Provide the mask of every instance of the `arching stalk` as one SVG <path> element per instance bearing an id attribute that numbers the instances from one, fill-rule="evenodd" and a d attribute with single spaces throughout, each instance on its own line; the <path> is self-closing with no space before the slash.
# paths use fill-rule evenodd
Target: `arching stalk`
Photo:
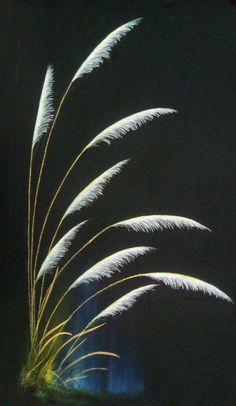
<path id="1" fill-rule="evenodd" d="M 59 269 L 58 271 L 58 267 L 55 273 L 53 280 L 49 286 L 47 290 L 46 294 L 42 302 L 42 305 L 39 313 L 38 314 L 36 325 L 34 331 L 32 343 L 32 347 L 35 342 L 36 342 L 39 328 L 42 317 L 46 306 L 52 292 L 53 288 L 54 285 L 58 275 Z"/>
<path id="2" fill-rule="evenodd" d="M 135 231 L 152 231 L 165 228 L 169 228 L 173 229 L 173 227 L 181 228 L 185 227 L 194 228 L 207 229 L 206 227 L 197 222 L 193 220 L 178 216 L 164 215 L 151 215 L 147 216 L 140 216 L 114 223 L 106 227 L 96 234 L 89 240 L 77 251 L 69 259 L 60 270 L 57 275 L 56 278 L 60 275 L 76 256 L 77 256 L 88 246 L 96 239 L 106 231 L 111 228 L 119 226 L 120 227 L 124 226 L 129 229 L 133 229 Z M 57 304 L 54 308 L 48 320 L 45 328 L 44 333 L 45 334 L 57 309 L 67 294 L 71 287 L 63 294 L 63 295 Z M 48 298 L 45 303 L 46 306 Z M 55 283 L 55 280 L 52 282 Z"/>
<path id="3" fill-rule="evenodd" d="M 71 378 L 66 379 L 65 382 L 66 383 L 74 381 L 81 379 L 84 375 L 82 374 L 94 371 L 106 371 L 110 370 L 108 368 L 98 367 L 92 367 L 94 368 L 89 368 L 82 371 L 78 376 Z"/>
<path id="4" fill-rule="evenodd" d="M 38 258 L 39 253 L 45 228 L 52 208 L 56 199 L 66 180 L 71 172 L 78 161 L 82 156 L 86 150 L 86 146 L 77 157 L 72 164 L 66 173 L 63 179 L 57 189 L 51 201 L 44 220 L 40 233 L 40 235 L 38 241 L 37 247 L 34 264 L 34 274 L 36 274 L 36 270 L 37 266 Z M 52 237 L 55 239 L 56 236 Z M 51 246 L 52 242 L 50 245 Z"/>
<path id="5" fill-rule="evenodd" d="M 44 150 L 43 156 L 40 167 L 39 174 L 37 182 L 35 194 L 33 208 L 32 220 L 31 231 L 31 258 L 33 264 L 34 241 L 35 225 L 35 219 L 39 192 L 42 176 L 43 171 L 47 154 L 49 143 L 56 123 L 64 101 L 70 90 L 72 85 L 71 81 L 65 92 L 60 102 L 54 118 L 50 129 L 46 143 Z M 36 269 L 34 265 L 33 270 L 33 281 L 35 281 L 35 277 Z"/>
<path id="6" fill-rule="evenodd" d="M 77 255 L 90 244 L 97 238 L 112 226 L 108 226 L 102 230 L 90 239 L 88 242 L 84 244 L 82 248 L 73 255 L 67 262 L 58 272 L 56 276 L 54 276 L 54 278 L 52 282 L 49 286 L 50 291 L 51 293 L 52 289 L 51 285 L 54 284 L 57 278 L 61 273 Z M 67 295 L 69 291 L 69 288 L 62 296 L 54 308 L 47 322 L 43 335 L 46 334 L 47 330 L 56 311 L 64 299 Z M 45 308 L 49 298 L 49 297 L 50 296 L 46 297 L 45 296 L 43 310 L 41 307 L 40 314 L 40 319 L 38 320 L 38 324 L 39 324 L 42 317 L 42 314 Z"/>
<path id="7" fill-rule="evenodd" d="M 52 356 L 51 358 L 52 362 L 54 362 L 58 355 L 63 349 L 66 346 L 71 342 L 76 339 L 81 337 L 81 336 L 89 333 L 93 331 L 97 330 L 102 327 L 107 323 L 105 322 L 93 327 L 90 327 L 92 328 L 85 330 L 87 331 L 82 331 L 74 335 L 61 345 Z M 52 347 L 50 347 L 49 352 L 50 352 L 52 348 L 55 343 L 55 340 L 52 344 Z"/>
<path id="8" fill-rule="evenodd" d="M 56 312 L 56 311 L 64 299 L 67 295 L 69 291 L 70 290 L 66 290 L 66 292 L 62 295 L 60 299 L 57 303 L 52 312 L 47 322 L 43 332 L 42 337 L 44 337 L 47 332 L 47 330 L 53 317 Z M 38 322 L 38 326 L 36 327 L 39 327 L 40 322 L 42 318 L 43 310 L 41 313 L 41 316 Z M 48 300 L 48 298 L 47 301 L 46 300 L 45 305 L 46 307 L 46 303 Z M 69 322 L 69 319 L 68 320 Z"/>
<path id="9" fill-rule="evenodd" d="M 96 352 L 92 352 L 80 357 L 69 364 L 60 372 L 60 376 L 61 375 L 70 368 L 75 365 L 87 358 L 97 355 L 112 356 L 112 357 L 121 358 L 115 353 L 114 353 L 106 351 L 94 351 Z"/>
<path id="10" fill-rule="evenodd" d="M 58 338 L 58 337 L 67 335 L 68 336 L 72 336 L 72 333 L 68 332 L 60 332 L 58 333 L 57 333 L 53 336 L 48 339 L 37 353 L 36 358 L 35 356 L 35 361 L 37 361 L 37 360 L 48 345 L 53 341 Z"/>
<path id="11" fill-rule="evenodd" d="M 136 274 L 138 275 L 133 275 L 122 279 L 113 283 L 98 291 L 94 294 L 92 295 L 79 305 L 69 316 L 65 323 L 63 321 L 63 327 L 67 324 L 78 311 L 86 304 L 95 297 L 101 294 L 107 290 L 119 284 L 128 280 L 144 276 L 144 274 Z M 68 294 L 70 290 L 67 290 L 59 300 L 54 309 L 53 312 L 51 319 L 66 295 Z M 91 320 L 82 331 L 79 335 L 80 336 L 81 336 L 88 331 L 87 328 L 92 324 L 93 320 Z M 43 334 L 43 338 L 51 321 L 50 319 L 46 326 Z M 71 340 L 70 338 L 69 341 Z"/>
<path id="12" fill-rule="evenodd" d="M 48 253 L 49 253 L 52 248 L 54 242 L 58 234 L 60 228 L 64 220 L 64 214 L 59 222 L 55 232 L 54 233 L 51 241 L 49 246 Z"/>
<path id="13" fill-rule="evenodd" d="M 40 349 L 45 339 L 57 330 L 60 329 L 60 333 L 61 331 L 61 330 L 69 319 L 67 319 L 65 320 L 53 328 L 49 331 L 43 336 L 41 341 L 41 345 L 38 345 L 37 348 Z"/>
<path id="14" fill-rule="evenodd" d="M 96 239 L 101 235 L 104 233 L 114 225 L 109 225 L 111 226 L 108 226 L 103 229 L 95 235 L 88 241 L 73 255 L 70 258 L 66 263 L 66 265 L 65 263 L 61 269 L 60 268 L 59 275 L 65 270 L 65 269 L 74 259 L 76 257 L 88 246 Z"/>
<path id="15" fill-rule="evenodd" d="M 67 352 L 65 356 L 60 363 L 57 369 L 58 373 L 62 367 L 62 366 L 69 357 L 82 345 L 83 345 L 83 343 L 87 340 L 86 338 L 83 340 L 78 344 L 77 343 L 80 337 L 78 337 L 71 346 L 69 351 Z"/>

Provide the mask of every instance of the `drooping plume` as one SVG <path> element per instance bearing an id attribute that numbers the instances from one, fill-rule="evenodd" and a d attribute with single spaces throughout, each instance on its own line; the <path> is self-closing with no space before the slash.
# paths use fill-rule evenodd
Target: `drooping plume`
<path id="1" fill-rule="evenodd" d="M 83 63 L 77 71 L 73 78 L 71 82 L 72 83 L 77 79 L 81 77 L 86 74 L 91 73 L 94 69 L 98 67 L 103 63 L 105 59 L 109 59 L 110 53 L 113 47 L 130 31 L 137 25 L 141 22 L 141 18 L 137 19 L 129 22 L 121 26 L 109 34 L 91 53 L 88 57 Z"/>
<path id="2" fill-rule="evenodd" d="M 200 291 L 205 294 L 231 302 L 232 302 L 232 299 L 222 291 L 213 285 L 196 278 L 184 275 L 171 273 L 149 273 L 145 274 L 134 275 L 134 278 L 141 276 L 150 278 L 156 282 L 156 284 L 147 285 L 133 290 L 127 294 L 115 301 L 96 316 L 92 321 L 92 323 L 98 320 L 103 319 L 109 317 L 113 317 L 123 312 L 124 311 L 129 310 L 141 295 L 159 286 L 159 282 L 162 282 L 173 289 L 184 289 L 194 291 Z"/>
<path id="3" fill-rule="evenodd" d="M 226 294 L 215 286 L 197 278 L 188 275 L 184 275 L 176 273 L 162 273 L 159 272 L 155 273 L 151 273 L 143 274 L 144 277 L 148 277 L 157 282 L 161 282 L 173 289 L 183 289 L 189 291 L 199 291 L 203 293 L 211 296 L 215 296 L 217 298 L 232 302 L 232 299 Z"/>
<path id="4" fill-rule="evenodd" d="M 191 219 L 179 216 L 165 215 L 148 215 L 144 216 L 136 217 L 119 222 L 112 225 L 112 227 L 124 227 L 130 230 L 134 231 L 153 232 L 157 230 L 170 229 L 178 228 L 181 229 L 190 229 L 194 228 L 211 231 L 207 227 Z"/>
<path id="5" fill-rule="evenodd" d="M 89 206 L 100 196 L 102 196 L 105 186 L 109 183 L 113 176 L 120 173 L 124 165 L 127 164 L 128 160 L 123 160 L 110 168 L 103 173 L 91 182 L 85 189 L 80 192 L 70 205 L 66 211 L 63 217 L 64 219 L 68 215 L 75 212 L 79 210 L 83 207 Z"/>
<path id="6" fill-rule="evenodd" d="M 51 271 L 57 267 L 59 262 L 64 256 L 67 253 L 70 246 L 78 231 L 87 221 L 83 221 L 68 231 L 56 244 L 49 253 L 43 262 L 38 273 L 37 277 L 36 282 L 44 275 L 51 272 Z"/>
<path id="7" fill-rule="evenodd" d="M 87 149 L 91 147 L 96 146 L 101 142 L 105 142 L 109 145 L 112 140 L 116 139 L 123 138 L 124 135 L 130 131 L 136 130 L 147 122 L 152 120 L 156 117 L 161 117 L 159 116 L 169 114 L 177 112 L 175 110 L 167 108 L 154 108 L 146 110 L 131 115 L 120 120 L 108 127 L 96 136 L 86 147 Z"/>
<path id="8" fill-rule="evenodd" d="M 110 278 L 116 272 L 120 272 L 124 266 L 135 260 L 139 256 L 145 255 L 155 249 L 151 247 L 142 246 L 138 246 L 140 247 L 135 247 L 129 248 L 116 252 L 100 261 L 93 266 L 85 272 L 71 285 L 70 289 L 74 288 L 82 284 L 88 284 L 93 281 L 102 279 L 103 278 Z"/>
<path id="9" fill-rule="evenodd" d="M 111 305 L 106 308 L 95 317 L 92 322 L 109 317 L 113 317 L 125 311 L 130 309 L 140 296 L 154 289 L 157 285 L 155 284 L 151 284 L 149 285 L 143 286 L 138 288 L 131 291 L 112 303 Z"/>
<path id="10" fill-rule="evenodd" d="M 40 99 L 34 131 L 33 135 L 32 148 L 33 149 L 38 141 L 39 142 L 43 135 L 47 132 L 54 117 L 53 96 L 53 81 L 54 83 L 53 74 L 53 68 L 50 64 L 47 69 Z"/>

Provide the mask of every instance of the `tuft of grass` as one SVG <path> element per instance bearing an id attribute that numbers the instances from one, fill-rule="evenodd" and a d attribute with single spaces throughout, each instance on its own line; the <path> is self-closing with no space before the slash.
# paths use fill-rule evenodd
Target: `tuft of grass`
<path id="1" fill-rule="evenodd" d="M 47 70 L 42 90 L 34 132 L 30 157 L 28 191 L 28 288 L 29 310 L 29 350 L 21 377 L 22 386 L 42 399 L 51 400 L 59 406 L 64 400 L 69 404 L 79 400 L 81 405 L 86 402 L 105 404 L 100 402 L 118 402 L 117 398 L 105 395 L 97 396 L 72 390 L 73 381 L 83 379 L 96 370 L 105 371 L 102 362 L 103 357 L 119 357 L 118 355 L 103 348 L 96 349 L 79 357 L 73 358 L 77 350 L 86 343 L 86 339 L 100 329 L 106 326 L 108 319 L 131 308 L 140 296 L 159 288 L 160 283 L 174 289 L 184 289 L 198 291 L 229 301 L 231 300 L 223 291 L 210 284 L 187 275 L 160 272 L 144 273 L 123 277 L 116 281 L 106 282 L 111 278 L 123 272 L 128 264 L 140 256 L 153 252 L 153 247 L 128 247 L 120 251 L 116 251 L 101 259 L 89 269 L 80 274 L 72 281 L 68 272 L 62 296 L 57 295 L 59 278 L 82 252 L 86 252 L 93 243 L 111 229 L 122 228 L 127 231 L 138 232 L 159 232 L 165 229 L 171 230 L 180 229 L 210 231 L 207 227 L 194 220 L 179 216 L 154 214 L 118 220 L 94 234 L 81 246 L 74 249 L 74 239 L 87 224 L 86 219 L 73 227 L 60 237 L 61 226 L 67 217 L 87 206 L 91 206 L 94 201 L 102 196 L 108 184 L 128 165 L 129 159 L 124 160 L 107 169 L 81 190 L 72 201 L 68 207 L 63 210 L 63 215 L 55 226 L 54 234 L 46 250 L 42 251 L 42 244 L 47 228 L 48 220 L 66 181 L 78 162 L 88 154 L 91 148 L 98 147 L 103 143 L 110 145 L 113 141 L 126 136 L 129 132 L 137 130 L 151 120 L 177 112 L 170 108 L 153 108 L 135 113 L 110 125 L 96 136 L 80 151 L 60 182 L 50 202 L 41 225 L 38 219 L 38 204 L 48 151 L 58 117 L 73 85 L 102 64 L 108 58 L 113 47 L 129 32 L 142 21 L 138 19 L 121 26 L 111 33 L 96 47 L 77 71 L 61 98 L 57 109 L 53 105 L 53 69 L 50 65 Z M 143 282 L 141 286 L 128 292 L 111 303 L 97 313 L 85 326 L 81 325 L 76 332 L 70 331 L 70 322 L 74 316 L 92 301 L 97 296 L 108 290 L 116 288 L 132 279 Z M 96 290 L 81 303 L 63 320 L 58 320 L 58 310 L 73 289 L 80 289 L 81 284 L 93 284 Z M 83 367 L 83 361 L 94 357 L 99 360 L 97 366 L 91 368 Z M 105 280 L 107 285 L 98 291 L 96 285 L 97 280 Z M 38 156 L 37 145 L 45 140 L 42 156 Z M 38 159 L 39 170 L 35 173 L 35 159 Z M 39 260 L 43 255 L 44 259 L 40 265 Z M 40 232 L 36 232 L 36 224 Z M 68 259 L 64 260 L 66 254 Z"/>

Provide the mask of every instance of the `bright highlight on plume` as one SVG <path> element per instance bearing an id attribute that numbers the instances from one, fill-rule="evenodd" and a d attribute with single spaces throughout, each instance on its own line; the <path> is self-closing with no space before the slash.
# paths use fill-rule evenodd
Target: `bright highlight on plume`
<path id="1" fill-rule="evenodd" d="M 68 251 L 70 246 L 78 231 L 87 221 L 87 220 L 82 222 L 75 226 L 66 233 L 56 244 L 49 253 L 43 262 L 40 268 L 39 272 L 37 276 L 36 282 L 44 275 L 50 272 L 57 267 L 59 262 L 64 256 Z"/>
<path id="2" fill-rule="evenodd" d="M 186 275 L 171 273 L 162 273 L 158 272 L 156 273 L 152 273 L 142 274 L 142 276 L 147 277 L 152 279 L 156 282 L 161 282 L 167 286 L 171 287 L 173 289 L 182 289 L 190 291 L 198 291 L 211 296 L 215 296 L 217 298 L 232 302 L 232 299 L 222 291 L 213 285 L 203 281 L 197 278 Z"/>
<path id="3" fill-rule="evenodd" d="M 179 216 L 165 215 L 148 215 L 144 216 L 136 217 L 119 222 L 111 226 L 114 227 L 124 227 L 131 231 L 153 232 L 157 230 L 170 229 L 178 228 L 181 229 L 190 229 L 194 228 L 211 231 L 207 227 L 191 219 Z"/>
<path id="4" fill-rule="evenodd" d="M 130 160 L 123 160 L 110 168 L 103 173 L 95 179 L 86 187 L 80 192 L 70 205 L 66 211 L 63 217 L 64 219 L 68 215 L 80 210 L 82 207 L 86 207 L 91 205 L 97 198 L 103 195 L 103 191 L 105 187 L 115 175 L 120 173 L 123 167 Z"/>
<path id="5" fill-rule="evenodd" d="M 34 148 L 37 142 L 39 142 L 43 135 L 47 132 L 54 117 L 53 96 L 53 81 L 54 83 L 53 74 L 53 68 L 49 65 L 47 69 L 43 86 L 40 99 L 37 115 L 33 136 L 32 149 Z"/>
<path id="6" fill-rule="evenodd" d="M 107 36 L 92 52 L 84 62 L 78 70 L 74 76 L 71 82 L 72 83 L 79 78 L 86 74 L 91 73 L 94 69 L 98 67 L 103 63 L 105 59 L 109 59 L 112 48 L 130 31 L 141 22 L 141 18 L 137 19 L 129 22 L 123 25 L 116 29 Z"/>
<path id="7" fill-rule="evenodd" d="M 131 291 L 112 303 L 112 304 L 105 309 L 96 316 L 92 321 L 93 322 L 109 317 L 113 317 L 130 309 L 140 296 L 154 289 L 157 285 L 155 284 L 151 284 L 149 285 L 143 286 L 138 288 Z"/>
<path id="8" fill-rule="evenodd" d="M 97 263 L 84 273 L 71 285 L 70 289 L 74 288 L 82 284 L 88 284 L 91 282 L 99 280 L 103 278 L 110 278 L 116 272 L 120 272 L 124 266 L 130 263 L 135 260 L 139 256 L 145 255 L 155 249 L 151 247 L 141 246 L 139 247 L 134 247 L 125 249 L 117 252 L 105 258 Z"/>
<path id="9" fill-rule="evenodd" d="M 162 115 L 171 114 L 177 111 L 172 109 L 166 108 L 153 108 L 151 109 L 145 110 L 131 115 L 120 120 L 108 127 L 96 136 L 86 147 L 86 149 L 91 147 L 98 146 L 100 142 L 104 142 L 109 145 L 112 140 L 116 139 L 123 138 L 124 135 L 130 131 L 134 131 L 149 121 L 153 120 L 156 116 L 157 118 Z"/>

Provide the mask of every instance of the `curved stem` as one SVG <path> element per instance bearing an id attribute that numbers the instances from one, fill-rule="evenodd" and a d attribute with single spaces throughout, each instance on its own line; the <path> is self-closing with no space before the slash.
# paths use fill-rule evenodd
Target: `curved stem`
<path id="1" fill-rule="evenodd" d="M 37 360 L 45 349 L 50 343 L 56 339 L 61 336 L 65 336 L 66 335 L 71 337 L 72 335 L 72 333 L 68 332 L 63 332 L 65 331 L 57 333 L 48 339 L 41 348 L 37 354 L 35 358 L 35 361 L 37 361 Z"/>
<path id="2" fill-rule="evenodd" d="M 94 294 L 90 296 L 75 309 L 69 316 L 67 320 L 63 324 L 63 328 L 72 318 L 84 305 L 97 296 L 101 294 L 107 290 L 115 286 L 128 280 L 134 279 L 139 277 L 143 277 L 146 275 L 144 274 L 137 274 L 122 279 L 113 283 L 98 291 Z M 70 338 L 67 342 L 62 345 L 62 349 L 66 345 L 71 341 L 78 337 L 80 338 L 83 335 L 87 332 L 88 332 L 87 328 L 96 320 L 96 315 L 85 327 L 81 332 Z M 59 300 L 57 308 L 63 299 L 63 297 Z M 91 330 L 95 329 L 100 326 L 100 325 L 92 328 Z M 56 307 L 54 310 L 56 311 Z M 67 292 L 68 293 L 69 289 Z"/>
<path id="3" fill-rule="evenodd" d="M 60 103 L 57 110 L 51 126 L 47 140 L 45 147 L 43 156 L 42 161 L 40 167 L 38 179 L 37 183 L 33 207 L 32 221 L 31 230 L 31 259 L 33 263 L 34 242 L 35 224 L 35 219 L 39 192 L 42 176 L 48 149 L 49 144 L 52 134 L 54 128 L 58 118 L 60 112 L 64 101 L 71 88 L 72 82 L 70 82 L 70 83 L 61 99 Z M 33 282 L 35 279 L 35 266 L 32 271 L 33 275 Z"/>
<path id="4" fill-rule="evenodd" d="M 100 370 L 101 371 L 106 371 L 110 370 L 108 368 L 98 367 L 92 367 L 94 368 L 89 368 L 82 371 L 78 376 L 71 378 L 66 379 L 65 381 L 66 383 L 69 382 L 76 381 L 82 378 L 84 373 Z"/>
<path id="5" fill-rule="evenodd" d="M 58 273 L 56 277 L 55 276 L 50 286 L 49 285 L 49 289 L 51 285 L 54 284 L 57 278 L 61 273 L 77 255 L 97 238 L 112 226 L 108 226 L 102 230 L 90 239 L 88 242 L 84 244 L 82 248 L 73 255 L 61 269 Z M 59 300 L 53 310 L 48 320 L 43 333 L 43 337 L 45 335 L 53 317 L 56 311 L 70 290 L 70 288 L 66 290 L 66 291 Z M 44 309 L 40 311 L 41 316 L 40 319 L 42 316 L 42 312 L 45 308 L 45 306 L 44 305 Z"/>
<path id="6" fill-rule="evenodd" d="M 49 253 L 52 248 L 54 242 L 58 234 L 60 228 L 64 220 L 64 214 L 59 222 L 55 232 L 54 233 L 51 241 L 49 246 L 48 253 Z"/>
<path id="7" fill-rule="evenodd" d="M 82 345 L 83 345 L 83 343 L 88 339 L 86 338 L 83 340 L 78 344 L 77 343 L 80 338 L 81 337 L 77 337 L 77 338 L 71 346 L 69 351 L 68 349 L 68 351 L 65 356 L 60 363 L 57 369 L 58 373 L 60 371 L 63 365 L 70 356 Z"/>
<path id="8" fill-rule="evenodd" d="M 67 295 L 69 291 L 70 290 L 66 290 L 66 292 L 65 292 L 57 303 L 52 312 L 48 320 L 44 329 L 44 331 L 42 335 L 43 338 L 47 332 L 48 328 L 55 313 L 58 308 L 64 299 Z M 70 319 L 67 319 L 67 323 L 69 320 Z"/>
<path id="9" fill-rule="evenodd" d="M 95 297 L 99 295 L 109 289 L 119 284 L 132 279 L 145 276 L 145 274 L 138 274 L 128 277 L 124 278 L 111 284 L 100 290 L 95 293 L 88 298 L 71 313 L 68 319 L 68 322 L 73 317 L 75 313 L 79 311 L 85 304 Z M 95 317 L 91 319 L 80 333 L 72 337 L 65 343 L 59 349 L 56 353 L 54 359 L 57 356 L 58 352 L 71 341 L 77 338 L 78 337 L 79 338 L 85 334 L 90 330 L 86 330 L 96 321 L 97 316 L 95 316 Z M 72 365 L 70 364 L 59 373 L 61 374 Z M 100 325 L 98 326 L 92 327 L 91 330 L 95 329 L 100 327 Z M 67 322 L 63 325 L 65 326 Z"/>
<path id="10" fill-rule="evenodd" d="M 77 359 L 73 361 L 69 364 L 60 372 L 60 377 L 66 371 L 73 366 L 77 364 L 83 360 L 96 355 L 112 356 L 117 358 L 121 358 L 116 354 L 111 352 L 105 351 L 94 351 L 96 352 L 92 352 L 80 357 Z"/>
<path id="11" fill-rule="evenodd" d="M 35 273 L 36 275 L 36 270 L 38 259 L 38 257 L 41 245 L 42 239 L 44 232 L 51 210 L 56 199 L 67 178 L 75 165 L 79 159 L 83 154 L 86 148 L 83 149 L 83 150 L 76 159 L 71 166 L 64 177 L 57 190 L 51 202 L 45 217 L 43 225 L 41 229 L 36 252 L 34 268 L 35 268 Z M 49 250 L 48 248 L 48 253 L 49 253 L 56 238 L 58 234 L 58 232 L 64 220 L 65 216 L 65 214 L 64 214 L 59 222 L 55 232 L 50 243 Z M 40 312 L 41 302 L 42 302 L 44 285 L 45 277 L 43 277 L 41 285 L 40 297 L 38 309 L 38 312 Z"/>
<path id="12" fill-rule="evenodd" d="M 134 279 L 140 277 L 142 277 L 146 274 L 137 274 L 127 277 L 126 277 L 109 285 L 102 289 L 101 289 L 90 296 L 83 302 L 69 315 L 68 320 L 69 321 L 81 308 L 91 300 L 99 295 L 103 293 L 109 289 L 115 286 L 128 280 Z M 88 325 L 91 325 L 94 320 L 95 322 L 96 317 L 92 319 L 86 327 L 87 329 Z"/>
<path id="13" fill-rule="evenodd" d="M 36 274 L 36 271 L 39 253 L 41 247 L 42 239 L 46 225 L 47 225 L 48 219 L 52 209 L 57 197 L 61 190 L 66 180 L 71 172 L 78 161 L 82 156 L 87 148 L 85 147 L 73 162 L 72 164 L 66 173 L 56 191 L 51 201 L 48 209 L 41 229 L 40 234 L 38 241 L 37 247 L 34 264 L 34 274 Z M 50 244 L 50 248 L 54 241 L 56 237 L 57 236 L 54 234 L 52 242 Z M 56 231 L 56 235 L 58 231 L 59 227 Z"/>
<path id="14" fill-rule="evenodd" d="M 58 272 L 58 274 L 54 277 L 53 281 L 50 286 L 49 284 L 49 290 L 51 286 L 53 284 L 54 284 L 57 278 L 62 272 L 71 262 L 76 256 L 77 256 L 88 246 L 96 239 L 116 224 L 117 223 L 115 223 L 111 225 L 106 227 L 96 234 L 79 249 L 66 263 Z M 47 332 L 48 328 L 55 313 L 58 308 L 70 290 L 70 286 L 59 300 L 53 310 L 48 320 L 46 325 L 42 336 L 44 336 Z M 125 278 L 124 280 L 135 277 L 136 276 L 132 276 L 132 277 Z M 43 310 L 41 310 L 41 319 L 42 315 Z M 110 285 L 106 288 L 108 288 L 114 285 Z M 88 299 L 85 301 L 87 304 Z M 115 284 L 119 282 L 119 281 L 115 283 Z M 138 275 L 139 276 L 142 274 Z"/>
<path id="15" fill-rule="evenodd" d="M 29 377 L 36 368 L 37 370 L 37 366 L 38 367 L 47 359 L 45 358 L 41 360 L 37 363 L 39 364 L 37 364 L 31 369 L 30 370 L 29 372 L 28 370 L 27 377 L 28 379 Z"/>
<path id="16" fill-rule="evenodd" d="M 82 335 L 87 334 L 93 331 L 97 330 L 105 325 L 107 323 L 102 323 L 98 325 L 87 330 L 76 334 L 70 338 L 59 347 L 53 355 L 53 357 L 51 357 L 51 360 L 54 362 L 57 356 L 62 350 L 65 346 L 66 346 L 71 342 L 76 339 L 81 337 Z M 52 346 L 55 344 L 55 340 L 52 345 Z M 52 347 L 48 350 L 51 351 Z"/>
<path id="17" fill-rule="evenodd" d="M 59 272 L 59 276 L 63 271 L 73 260 L 76 256 L 77 256 L 88 246 L 96 239 L 101 235 L 104 233 L 114 225 L 109 225 L 111 226 L 108 226 L 103 229 L 95 235 L 88 241 L 77 251 L 75 253 L 63 266 L 60 270 Z"/>
<path id="18" fill-rule="evenodd" d="M 37 347 L 40 350 L 44 341 L 45 341 L 45 339 L 57 330 L 60 329 L 59 332 L 61 332 L 62 328 L 63 328 L 67 321 L 70 321 L 67 319 L 65 320 L 53 328 L 45 334 L 40 341 L 40 342 Z"/>
<path id="19" fill-rule="evenodd" d="M 54 286 L 59 271 L 57 267 L 52 283 L 49 286 L 46 293 L 44 298 L 42 302 L 42 306 L 39 313 L 38 314 L 37 321 L 34 332 L 33 337 L 32 343 L 36 343 L 35 342 L 37 339 L 38 332 L 40 324 L 46 305 L 47 304 Z"/>

